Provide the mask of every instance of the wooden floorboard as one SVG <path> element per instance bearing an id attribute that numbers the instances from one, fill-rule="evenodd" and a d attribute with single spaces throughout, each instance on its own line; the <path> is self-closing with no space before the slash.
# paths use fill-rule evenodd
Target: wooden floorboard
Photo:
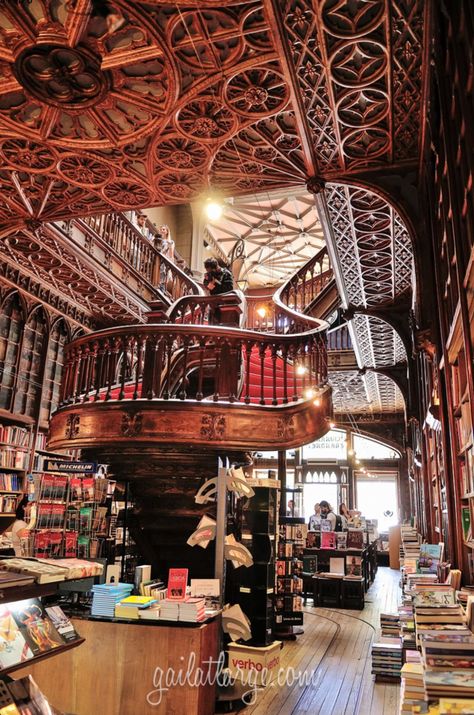
<path id="1" fill-rule="evenodd" d="M 396 612 L 399 598 L 399 572 L 379 567 L 375 581 L 366 595 L 366 608 L 362 611 L 351 611 L 314 608 L 309 600 L 305 611 L 304 634 L 295 641 L 285 641 L 281 656 L 281 664 L 284 669 L 292 668 L 295 673 L 304 673 L 312 679 L 301 685 L 296 681 L 293 685 L 281 687 L 276 683 L 259 692 L 255 703 L 245 708 L 244 715 L 399 715 L 399 686 L 395 684 L 375 683 L 371 671 L 371 644 L 379 635 L 380 612 Z"/>

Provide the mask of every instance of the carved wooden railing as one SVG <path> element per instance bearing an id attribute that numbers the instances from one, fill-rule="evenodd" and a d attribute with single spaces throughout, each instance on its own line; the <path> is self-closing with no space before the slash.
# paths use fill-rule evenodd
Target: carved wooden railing
<path id="1" fill-rule="evenodd" d="M 86 230 L 92 231 L 98 237 L 146 281 L 156 288 L 160 287 L 162 291 L 173 301 L 185 295 L 199 295 L 204 293 L 203 289 L 175 263 L 162 255 L 152 242 L 142 235 L 138 229 L 122 214 L 110 213 L 75 220 L 79 226 Z"/>
<path id="2" fill-rule="evenodd" d="M 252 331 L 214 326 L 170 325 L 164 324 L 114 328 L 79 338 L 67 346 L 60 406 L 92 401 L 156 399 L 167 400 L 171 399 L 220 402 L 239 402 L 245 404 L 255 402 L 250 392 L 250 381 L 246 380 L 246 388 L 241 395 L 239 388 L 242 369 L 249 375 L 253 365 L 253 397 L 257 394 L 259 404 L 276 406 L 310 398 L 308 391 L 325 385 L 327 380 L 327 360 L 325 338 L 321 328 L 295 335 L 266 335 Z M 299 367 L 291 370 L 290 365 Z"/>
<path id="3" fill-rule="evenodd" d="M 332 280 L 333 275 L 326 246 L 324 246 L 317 254 L 308 261 L 299 269 L 295 273 L 289 280 L 278 289 L 274 295 L 274 300 L 277 305 L 283 305 L 290 308 L 298 314 L 304 313 L 308 311 L 312 305 L 319 297 L 324 288 Z"/>
<path id="4" fill-rule="evenodd" d="M 285 334 L 306 331 L 315 326 L 314 319 L 308 314 L 315 305 L 325 287 L 329 285 L 333 276 L 326 247 L 324 247 L 303 266 L 285 283 L 273 295 L 261 296 L 247 296 L 248 310 L 247 326 L 252 329 L 264 332 L 270 331 L 279 334 Z"/>
<path id="5" fill-rule="evenodd" d="M 248 327 L 247 318 L 247 300 L 240 289 L 219 295 L 184 296 L 178 300 L 168 309 L 166 322 L 175 324 L 202 325 L 212 324 L 217 308 L 219 312 L 219 324 L 234 327 Z"/>

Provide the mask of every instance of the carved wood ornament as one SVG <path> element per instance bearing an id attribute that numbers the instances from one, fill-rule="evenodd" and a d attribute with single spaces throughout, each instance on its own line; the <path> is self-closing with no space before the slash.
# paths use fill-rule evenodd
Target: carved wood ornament
<path id="1" fill-rule="evenodd" d="M 403 166 L 416 160 L 420 133 L 423 1 L 385 3 L 380 0 L 299 0 L 247 2 L 157 2 L 150 0 L 146 6 L 117 0 L 113 7 L 124 16 L 123 26 L 110 35 L 104 18 L 93 16 L 90 0 L 48 2 L 39 0 L 32 3 L 2 3 L 0 10 L 0 224 L 12 225 L 24 216 L 45 220 L 193 200 L 213 186 L 232 195 L 305 184 L 318 192 L 328 179 L 375 167 Z"/>

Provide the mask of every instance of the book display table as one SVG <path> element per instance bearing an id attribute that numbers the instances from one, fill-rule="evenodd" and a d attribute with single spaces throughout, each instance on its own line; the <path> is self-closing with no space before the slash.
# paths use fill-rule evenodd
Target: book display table
<path id="1" fill-rule="evenodd" d="M 360 575 L 363 577 L 364 587 L 367 591 L 375 578 L 377 567 L 377 560 L 376 541 L 360 550 L 354 549 L 333 549 L 307 548 L 303 551 L 304 556 L 314 556 L 317 560 L 317 573 L 323 574 L 331 571 L 331 559 L 343 559 L 345 565 L 344 572 L 340 575 Z M 353 564 L 357 564 L 357 570 L 353 569 Z"/>
<path id="2" fill-rule="evenodd" d="M 147 625 L 82 619 L 73 619 L 73 623 L 85 640 L 81 647 L 61 654 L 60 669 L 51 668 L 50 663 L 38 663 L 18 671 L 20 676 L 31 674 L 41 689 L 48 693 L 51 703 L 60 710 L 78 715 L 89 715 L 98 711 L 123 715 L 181 715 L 186 712 L 195 715 L 211 715 L 215 711 L 216 685 L 204 679 L 209 667 L 202 662 L 212 658 L 217 660 L 220 628 L 220 617 L 208 623 L 184 628 L 175 623 L 172 627 L 160 623 Z M 184 685 L 176 685 L 165 691 L 168 668 L 175 673 L 174 682 L 178 682 L 179 672 Z M 202 663 L 204 685 L 197 687 L 199 675 L 195 672 Z M 189 668 L 190 676 L 185 678 Z M 160 693 L 160 683 L 164 689 Z"/>

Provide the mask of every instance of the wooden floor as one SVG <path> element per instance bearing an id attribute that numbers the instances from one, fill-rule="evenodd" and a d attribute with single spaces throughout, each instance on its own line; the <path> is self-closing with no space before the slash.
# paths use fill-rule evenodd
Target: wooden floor
<path id="1" fill-rule="evenodd" d="M 364 611 L 332 610 L 312 607 L 310 601 L 305 609 L 304 632 L 295 642 L 285 642 L 282 652 L 282 667 L 313 674 L 310 683 L 300 685 L 297 681 L 291 686 L 280 687 L 276 684 L 259 692 L 255 704 L 250 705 L 242 712 L 246 715 L 316 715 L 320 713 L 326 715 L 399 715 L 399 685 L 375 683 L 371 671 L 371 644 L 379 635 L 379 615 L 381 611 L 396 612 L 400 593 L 398 585 L 400 573 L 386 568 L 379 568 L 375 581 L 366 595 L 366 605 Z"/>

